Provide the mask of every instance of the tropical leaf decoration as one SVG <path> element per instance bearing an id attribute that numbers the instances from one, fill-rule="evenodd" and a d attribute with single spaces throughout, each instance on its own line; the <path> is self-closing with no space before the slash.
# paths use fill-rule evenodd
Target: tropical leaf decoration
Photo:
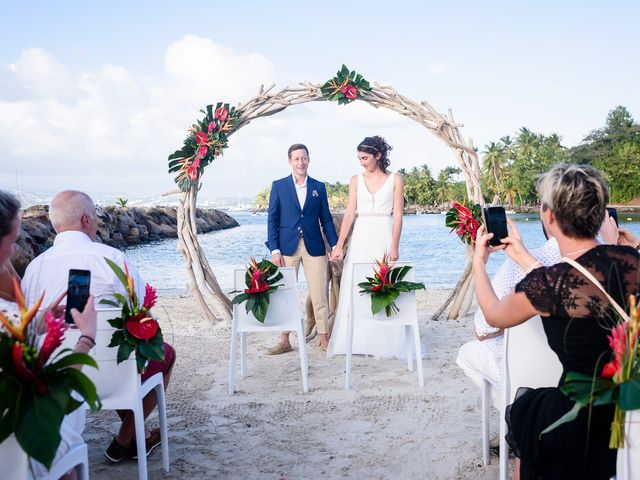
<path id="1" fill-rule="evenodd" d="M 168 173 L 177 173 L 174 180 L 182 191 L 186 191 L 192 186 L 196 186 L 205 168 L 219 156 L 228 145 L 228 136 L 234 129 L 241 112 L 225 103 L 220 102 L 215 105 L 207 105 L 206 110 L 199 110 L 205 116 L 189 129 L 189 134 L 185 140 L 182 148 L 176 151 L 168 157 Z"/>
<path id="2" fill-rule="evenodd" d="M 232 304 L 240 304 L 246 302 L 245 307 L 246 313 L 251 312 L 259 322 L 264 323 L 269 306 L 270 294 L 277 290 L 280 285 L 276 283 L 284 277 L 275 264 L 265 259 L 257 263 L 255 258 L 251 257 L 245 275 L 245 283 L 247 288 L 241 293 L 232 299 Z"/>
<path id="3" fill-rule="evenodd" d="M 374 315 L 378 313 L 384 309 L 387 317 L 397 314 L 399 310 L 395 302 L 401 293 L 417 290 L 424 290 L 426 286 L 422 283 L 404 281 L 403 279 L 412 267 L 407 265 L 396 267 L 388 261 L 386 252 L 381 260 L 376 260 L 377 268 L 374 267 L 374 277 L 366 277 L 368 281 L 357 284 L 362 290 L 358 293 L 371 295 L 371 310 Z"/>
<path id="4" fill-rule="evenodd" d="M 364 94 L 370 92 L 371 88 L 368 81 L 360 74 L 358 74 L 354 71 L 350 71 L 347 66 L 343 64 L 341 69 L 337 73 L 335 77 L 327 81 L 321 88 L 321 92 L 324 97 L 331 101 L 338 101 L 338 104 L 347 104 L 359 98 L 362 99 Z"/>

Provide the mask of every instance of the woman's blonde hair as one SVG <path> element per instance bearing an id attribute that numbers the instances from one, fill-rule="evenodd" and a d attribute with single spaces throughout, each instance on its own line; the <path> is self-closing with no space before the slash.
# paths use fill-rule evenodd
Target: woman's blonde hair
<path id="1" fill-rule="evenodd" d="M 604 220 L 606 206 L 609 200 L 609 192 L 607 184 L 601 171 L 588 165 L 576 165 L 558 164 L 539 178 L 537 185 L 543 209 L 550 208 L 553 212 L 563 233 L 570 238 L 592 238 L 596 236 Z"/>

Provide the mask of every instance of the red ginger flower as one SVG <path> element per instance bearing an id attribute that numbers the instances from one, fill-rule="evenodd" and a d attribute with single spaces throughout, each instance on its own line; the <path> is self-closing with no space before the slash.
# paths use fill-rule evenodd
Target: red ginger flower
<path id="1" fill-rule="evenodd" d="M 143 309 L 148 311 L 156 304 L 157 298 L 157 290 L 149 284 L 147 283 L 145 287 L 145 295 L 143 303 Z"/>
<path id="2" fill-rule="evenodd" d="M 208 125 L 208 133 L 212 133 L 215 129 L 217 125 L 216 124 L 215 122 L 209 122 Z"/>
<path id="3" fill-rule="evenodd" d="M 40 368 L 45 365 L 53 352 L 61 345 L 64 338 L 64 333 L 67 329 L 67 325 L 64 321 L 64 316 L 56 319 L 51 311 L 46 311 L 45 318 L 47 325 L 47 333 L 39 354 L 37 365 Z"/>

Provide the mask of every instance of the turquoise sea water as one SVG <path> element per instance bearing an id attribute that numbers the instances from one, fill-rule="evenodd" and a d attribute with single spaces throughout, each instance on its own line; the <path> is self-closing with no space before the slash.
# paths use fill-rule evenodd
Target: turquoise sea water
<path id="1" fill-rule="evenodd" d="M 401 259 L 414 262 L 417 279 L 432 287 L 453 287 L 459 279 L 465 264 L 465 247 L 444 225 L 444 215 L 433 214 L 429 215 L 409 215 L 404 217 L 400 249 Z M 264 244 L 267 234 L 266 215 L 253 215 L 243 212 L 235 212 L 231 215 L 239 222 L 240 227 L 222 231 L 199 235 L 199 241 L 224 291 L 232 291 L 232 272 L 234 268 L 243 268 L 251 255 L 261 259 L 269 254 Z M 177 249 L 177 239 L 171 239 L 128 249 L 127 254 L 140 270 L 145 280 L 162 290 L 171 289 L 184 290 L 187 286 L 187 277 L 182 258 Z M 508 216 L 515 221 L 527 247 L 532 249 L 545 243 L 538 214 L 516 214 Z M 640 215 L 620 214 L 620 224 L 640 237 Z M 503 252 L 491 255 L 487 269 L 491 275 L 505 258 Z"/>

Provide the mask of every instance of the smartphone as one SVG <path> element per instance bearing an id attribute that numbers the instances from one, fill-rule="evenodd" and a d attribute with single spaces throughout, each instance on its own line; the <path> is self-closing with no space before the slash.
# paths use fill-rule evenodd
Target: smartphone
<path id="1" fill-rule="evenodd" d="M 617 209 L 612 207 L 607 207 L 607 211 L 608 211 L 610 217 L 613 218 L 616 224 L 616 226 L 619 226 L 617 213 Z"/>
<path id="2" fill-rule="evenodd" d="M 505 208 L 498 206 L 494 206 L 492 207 L 487 207 L 484 212 L 487 232 L 494 234 L 488 243 L 492 246 L 498 246 L 503 244 L 499 241 L 508 236 Z"/>
<path id="3" fill-rule="evenodd" d="M 71 309 L 75 308 L 79 311 L 83 311 L 86 305 L 90 291 L 90 280 L 91 272 L 87 270 L 70 269 L 68 283 L 67 300 L 65 312 L 65 322 L 70 324 L 74 323 L 71 313 Z"/>

